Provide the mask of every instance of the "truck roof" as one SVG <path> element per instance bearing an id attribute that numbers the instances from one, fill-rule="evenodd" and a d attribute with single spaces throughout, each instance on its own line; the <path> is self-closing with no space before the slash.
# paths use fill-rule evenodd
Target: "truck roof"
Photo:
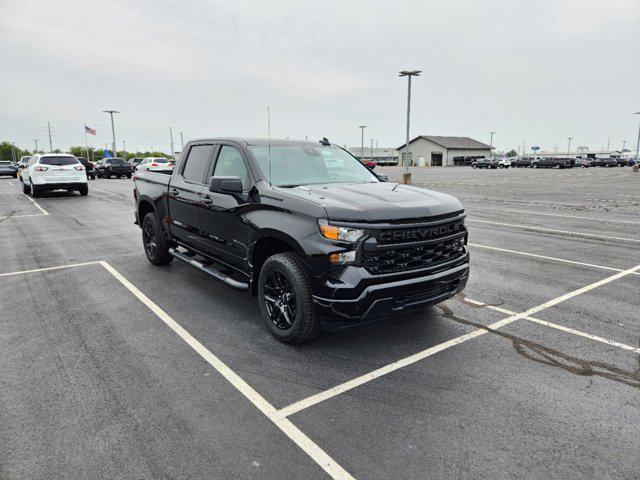
<path id="1" fill-rule="evenodd" d="M 245 146 L 268 146 L 269 144 L 272 146 L 316 146 L 320 145 L 319 141 L 294 140 L 288 139 L 273 139 L 254 137 L 214 137 L 210 138 L 204 138 L 193 140 L 193 142 L 212 141 L 230 141 L 239 143 Z"/>

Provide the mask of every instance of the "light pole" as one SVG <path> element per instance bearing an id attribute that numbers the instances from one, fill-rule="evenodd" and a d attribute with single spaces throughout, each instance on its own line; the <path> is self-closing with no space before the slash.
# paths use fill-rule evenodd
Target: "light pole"
<path id="1" fill-rule="evenodd" d="M 170 139 L 171 147 L 171 151 L 172 159 L 175 163 L 175 157 L 174 144 L 172 131 L 172 127 L 169 127 Z"/>
<path id="2" fill-rule="evenodd" d="M 359 127 L 361 130 L 361 154 L 360 159 L 361 161 L 364 160 L 364 130 L 366 127 L 366 125 L 360 125 Z"/>
<path id="3" fill-rule="evenodd" d="M 374 140 L 372 139 L 370 139 L 370 161 L 373 161 L 373 144 Z"/>
<path id="4" fill-rule="evenodd" d="M 639 161 L 640 145 L 640 126 L 639 124 L 638 136 L 636 150 L 636 156 L 635 161 L 636 159 L 636 164 L 637 166 Z M 634 115 L 640 115 L 640 110 L 639 112 L 635 112 Z"/>
<path id="5" fill-rule="evenodd" d="M 623 153 L 625 151 L 626 147 L 627 140 L 622 140 L 622 152 L 620 153 Z"/>
<path id="6" fill-rule="evenodd" d="M 568 142 L 567 157 L 571 156 L 570 155 L 570 150 L 571 140 L 574 138 L 572 137 L 567 137 Z"/>
<path id="7" fill-rule="evenodd" d="M 406 138 L 405 151 L 405 170 L 403 174 L 403 184 L 411 184 L 411 175 L 409 171 L 410 153 L 410 147 L 409 143 L 410 139 L 410 113 L 411 91 L 411 80 L 412 76 L 419 76 L 422 72 L 418 70 L 408 71 L 404 71 L 399 72 L 399 77 L 408 77 L 407 106 Z"/>
<path id="8" fill-rule="evenodd" d="M 493 131 L 491 132 L 490 133 L 491 137 L 490 142 L 490 157 L 493 158 L 493 139 L 495 132 Z"/>
<path id="9" fill-rule="evenodd" d="M 180 132 L 181 146 L 181 152 L 184 151 L 184 145 L 183 136 L 183 132 Z"/>
<path id="10" fill-rule="evenodd" d="M 36 139 L 34 139 L 35 145 L 35 149 L 34 153 L 38 153 L 38 140 Z"/>
<path id="11" fill-rule="evenodd" d="M 49 138 L 50 150 L 48 151 L 52 152 L 53 150 L 52 146 L 52 142 L 51 129 L 50 123 L 48 120 L 48 136 Z"/>
<path id="12" fill-rule="evenodd" d="M 113 116 L 114 113 L 120 113 L 119 111 L 111 110 L 105 110 L 102 112 L 110 114 L 112 130 L 113 148 L 113 157 L 116 158 L 117 156 L 117 149 L 116 145 L 115 132 Z"/>
<path id="13" fill-rule="evenodd" d="M 126 164 L 127 161 L 126 145 L 126 141 L 124 138 L 123 141 L 123 159 Z"/>

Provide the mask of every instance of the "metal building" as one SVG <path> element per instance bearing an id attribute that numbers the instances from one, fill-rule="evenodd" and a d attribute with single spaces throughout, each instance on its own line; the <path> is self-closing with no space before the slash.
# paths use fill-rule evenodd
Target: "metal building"
<path id="1" fill-rule="evenodd" d="M 485 158 L 491 156 L 491 146 L 467 137 L 439 136 L 421 135 L 410 141 L 410 146 L 412 161 L 412 165 L 425 166 L 442 166 L 467 165 L 477 158 Z M 404 144 L 396 149 L 399 155 L 404 154 Z"/>

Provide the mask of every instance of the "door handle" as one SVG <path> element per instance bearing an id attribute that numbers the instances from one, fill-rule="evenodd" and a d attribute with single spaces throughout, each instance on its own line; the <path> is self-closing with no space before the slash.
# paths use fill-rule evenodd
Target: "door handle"
<path id="1" fill-rule="evenodd" d="M 170 190 L 169 188 L 169 194 L 174 196 L 178 196 L 179 194 L 179 190 L 175 188 L 171 188 Z"/>
<path id="2" fill-rule="evenodd" d="M 213 203 L 213 200 L 207 195 L 203 195 L 201 198 L 202 203 L 209 205 Z"/>

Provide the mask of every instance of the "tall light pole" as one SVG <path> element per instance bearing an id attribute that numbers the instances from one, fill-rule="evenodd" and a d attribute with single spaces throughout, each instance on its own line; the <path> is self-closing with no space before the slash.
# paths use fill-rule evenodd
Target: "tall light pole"
<path id="1" fill-rule="evenodd" d="M 411 91 L 411 78 L 414 76 L 419 76 L 422 72 L 418 70 L 408 71 L 404 71 L 399 72 L 399 77 L 408 77 L 407 106 L 406 136 L 405 153 L 405 170 L 403 174 L 403 184 L 411 184 L 411 175 L 409 171 L 410 153 L 410 147 L 409 143 L 410 139 L 410 113 Z"/>
<path id="2" fill-rule="evenodd" d="M 105 110 L 102 112 L 110 114 L 112 130 L 113 148 L 113 157 L 116 158 L 117 156 L 117 151 L 115 135 L 115 130 L 113 116 L 114 113 L 120 113 L 119 111 L 111 110 Z"/>
<path id="3" fill-rule="evenodd" d="M 48 133 L 50 148 L 49 152 L 53 152 L 52 143 L 51 128 L 50 123 L 48 120 Z"/>
<path id="4" fill-rule="evenodd" d="M 181 145 L 181 152 L 184 151 L 184 145 L 183 136 L 183 132 L 178 132 L 180 133 Z"/>
<path id="5" fill-rule="evenodd" d="M 171 151 L 172 159 L 175 163 L 175 157 L 174 144 L 172 131 L 172 127 L 169 127 L 170 139 L 171 147 Z"/>
<path id="6" fill-rule="evenodd" d="M 570 151 L 571 139 L 572 141 L 573 137 L 567 137 L 568 143 L 567 153 L 567 157 L 571 156 L 570 155 Z"/>
<path id="7" fill-rule="evenodd" d="M 372 139 L 370 139 L 370 161 L 373 161 L 373 144 L 374 140 Z"/>
<path id="8" fill-rule="evenodd" d="M 360 159 L 363 160 L 364 160 L 364 129 L 368 126 L 364 125 L 360 125 L 359 127 L 361 130 L 361 154 Z"/>
<path id="9" fill-rule="evenodd" d="M 35 145 L 35 149 L 34 153 L 38 153 L 38 140 L 36 139 L 34 139 Z"/>
<path id="10" fill-rule="evenodd" d="M 626 147 L 627 140 L 622 140 L 622 154 L 625 151 Z"/>
<path id="11" fill-rule="evenodd" d="M 123 159 L 125 163 L 127 161 L 126 146 L 126 141 L 127 140 L 123 139 Z"/>
<path id="12" fill-rule="evenodd" d="M 636 151 L 636 165 L 637 165 L 639 161 L 640 145 L 640 124 L 639 126 L 638 135 Z M 640 110 L 639 112 L 635 112 L 634 115 L 640 115 Z"/>
<path id="13" fill-rule="evenodd" d="M 495 132 L 493 131 L 491 132 L 490 133 L 491 137 L 490 142 L 490 156 L 492 159 L 493 155 L 493 139 Z"/>

